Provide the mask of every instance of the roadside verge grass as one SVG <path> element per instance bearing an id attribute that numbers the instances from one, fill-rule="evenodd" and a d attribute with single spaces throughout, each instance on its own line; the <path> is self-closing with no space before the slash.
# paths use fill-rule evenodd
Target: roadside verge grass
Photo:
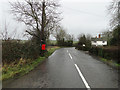
<path id="1" fill-rule="evenodd" d="M 29 60 L 31 59 L 26 60 L 21 58 L 17 64 L 16 65 L 14 61 L 13 63 L 9 65 L 5 64 L 2 68 L 2 78 L 0 78 L 0 80 L 6 80 L 12 78 L 19 77 L 24 75 L 28 73 L 36 67 L 43 61 L 48 57 L 56 50 L 60 48 L 61 47 L 51 47 L 53 48 L 49 48 L 48 52 L 46 52 L 44 57 L 39 57 L 38 59 L 34 60 Z"/>
<path id="2" fill-rule="evenodd" d="M 118 69 L 120 68 L 120 64 L 117 63 L 111 60 L 105 59 L 106 58 L 101 58 L 101 60 L 109 65 L 114 67 Z"/>

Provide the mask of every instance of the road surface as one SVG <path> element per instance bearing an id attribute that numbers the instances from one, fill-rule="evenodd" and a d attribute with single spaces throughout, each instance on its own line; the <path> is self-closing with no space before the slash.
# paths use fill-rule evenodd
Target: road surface
<path id="1" fill-rule="evenodd" d="M 2 78 L 2 41 L 0 39 L 0 78 Z M 2 86 L 2 81 L 0 79 L 0 90 L 1 90 Z"/>
<path id="2" fill-rule="evenodd" d="M 92 88 L 118 88 L 118 75 L 117 70 L 113 69 L 102 62 L 96 59 L 82 51 L 79 51 L 74 48 L 62 48 L 57 50 L 52 54 L 52 55 L 34 70 L 32 71 L 28 74 L 18 79 L 12 80 L 7 81 L 3 82 L 3 88 L 84 88 L 89 90 Z"/>

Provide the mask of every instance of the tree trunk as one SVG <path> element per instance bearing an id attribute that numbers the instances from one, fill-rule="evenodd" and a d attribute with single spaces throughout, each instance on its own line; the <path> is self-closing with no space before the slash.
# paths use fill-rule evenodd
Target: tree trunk
<path id="1" fill-rule="evenodd" d="M 44 44 L 46 44 L 45 31 L 45 23 L 46 19 L 45 15 L 46 17 L 45 10 L 45 1 L 43 1 L 42 4 L 42 20 L 41 33 L 41 45 Z M 44 50 L 41 50 L 41 55 L 43 56 L 45 52 Z M 41 49 L 42 49 L 42 48 L 41 47 Z"/>

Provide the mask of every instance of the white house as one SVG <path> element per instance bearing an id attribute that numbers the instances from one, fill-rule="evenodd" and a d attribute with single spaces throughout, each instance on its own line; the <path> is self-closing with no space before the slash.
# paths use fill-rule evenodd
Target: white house
<path id="1" fill-rule="evenodd" d="M 103 46 L 107 45 L 107 40 L 106 40 L 102 38 L 91 38 L 91 45 L 94 46 Z"/>

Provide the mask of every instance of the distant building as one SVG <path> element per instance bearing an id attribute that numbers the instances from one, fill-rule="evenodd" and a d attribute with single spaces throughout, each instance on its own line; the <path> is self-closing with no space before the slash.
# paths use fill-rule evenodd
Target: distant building
<path id="1" fill-rule="evenodd" d="M 107 45 L 107 39 L 103 38 L 102 39 L 100 34 L 99 33 L 99 38 L 95 37 L 97 38 L 91 38 L 91 45 L 94 46 L 103 46 Z"/>

